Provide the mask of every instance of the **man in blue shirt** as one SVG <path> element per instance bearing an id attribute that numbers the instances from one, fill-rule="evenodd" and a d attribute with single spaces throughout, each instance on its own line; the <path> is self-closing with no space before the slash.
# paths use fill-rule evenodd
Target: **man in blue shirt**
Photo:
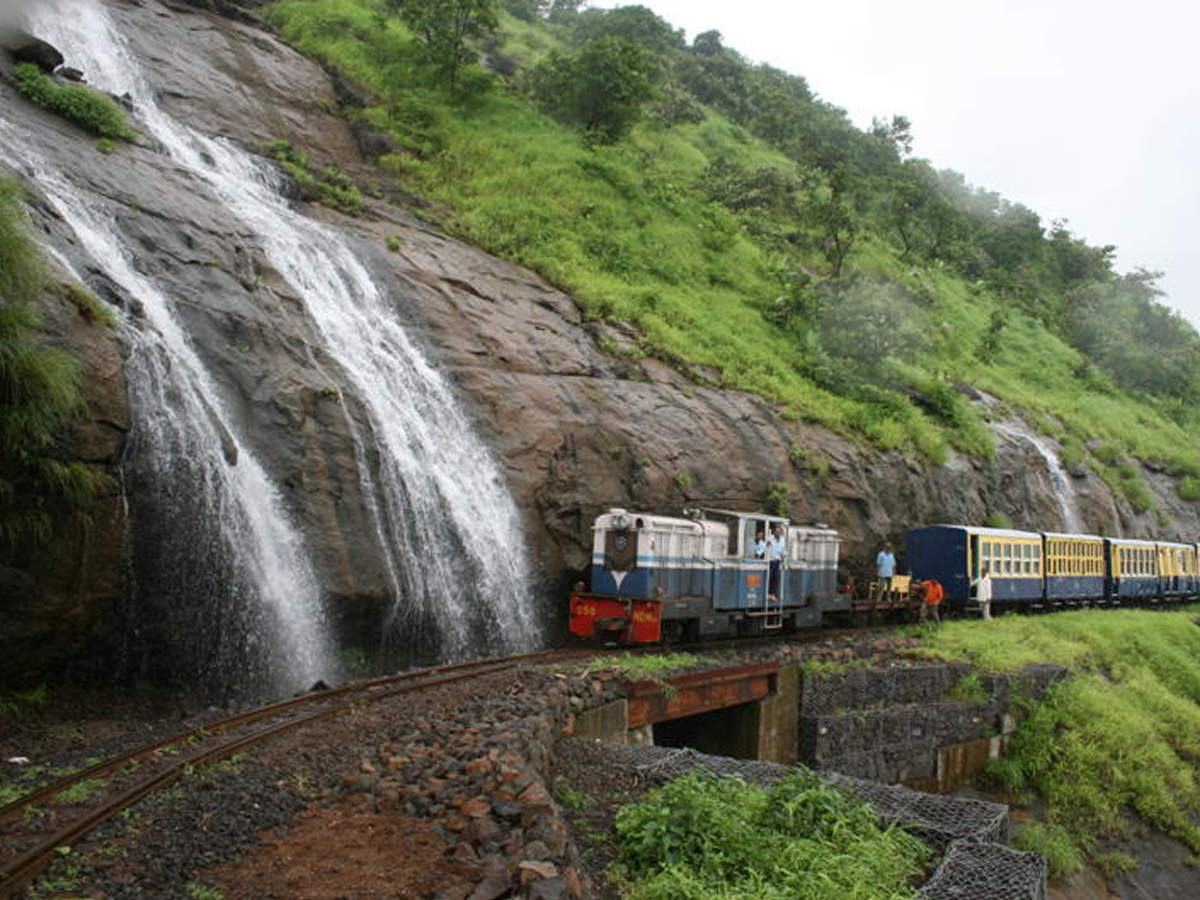
<path id="1" fill-rule="evenodd" d="M 882 550 L 877 554 L 876 561 L 877 574 L 876 595 L 871 599 L 880 600 L 891 588 L 891 579 L 896 573 L 896 563 L 891 544 L 885 542 Z"/>

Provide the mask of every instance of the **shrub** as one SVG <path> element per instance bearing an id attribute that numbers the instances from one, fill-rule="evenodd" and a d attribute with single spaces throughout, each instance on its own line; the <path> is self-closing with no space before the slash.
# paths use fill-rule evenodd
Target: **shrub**
<path id="1" fill-rule="evenodd" d="M 765 788 L 735 778 L 695 772 L 677 779 L 650 793 L 643 801 L 620 808 L 616 824 L 622 855 L 635 881 L 627 895 L 633 900 L 780 900 L 813 900 L 837 896 L 867 900 L 913 896 L 907 884 L 929 858 L 928 847 L 897 827 L 881 828 L 870 807 L 835 790 L 810 773 L 800 772 Z"/>
<path id="2" fill-rule="evenodd" d="M 1177 492 L 1181 499 L 1192 502 L 1200 500 L 1200 478 L 1193 476 L 1186 476 L 1182 478 L 1177 486 Z"/>
<path id="3" fill-rule="evenodd" d="M 963 676 L 945 695 L 945 699 L 949 701 L 968 702 L 984 702 L 989 699 L 989 695 L 983 685 L 980 676 L 977 672 L 972 672 Z"/>
<path id="4" fill-rule="evenodd" d="M 1137 860 L 1128 854 L 1121 852 L 1107 852 L 1095 854 L 1092 858 L 1094 864 L 1107 878 L 1112 879 L 1119 875 L 1127 874 L 1135 870 L 1138 865 Z"/>
<path id="5" fill-rule="evenodd" d="M 132 141 L 138 136 L 127 124 L 124 113 L 112 100 L 80 85 L 63 85 L 56 82 L 35 65 L 23 62 L 13 68 L 20 91 L 34 103 L 67 119 L 103 138 Z"/>
<path id="6" fill-rule="evenodd" d="M 1039 823 L 1023 826 L 1018 830 L 1011 843 L 1015 849 L 1041 853 L 1046 859 L 1051 880 L 1060 881 L 1083 870 L 1083 856 L 1064 827 L 1054 824 Z"/>
<path id="7" fill-rule="evenodd" d="M 788 487 L 785 482 L 769 482 L 766 487 L 766 505 L 769 511 L 774 515 L 786 517 L 790 515 L 790 501 Z"/>
<path id="8" fill-rule="evenodd" d="M 37 318 L 33 306 L 46 285 L 41 257 L 26 235 L 20 188 L 11 181 L 0 180 L 0 560 L 25 548 L 48 542 L 59 528 L 68 523 L 84 521 L 93 500 L 112 487 L 106 475 L 94 467 L 63 461 L 55 456 L 55 440 L 74 418 L 82 403 L 77 362 L 66 352 L 42 347 L 37 343 Z"/>

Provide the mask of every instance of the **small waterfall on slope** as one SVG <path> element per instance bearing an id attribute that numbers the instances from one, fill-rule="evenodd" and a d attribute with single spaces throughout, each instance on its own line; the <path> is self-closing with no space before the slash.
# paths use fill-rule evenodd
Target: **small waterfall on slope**
<path id="1" fill-rule="evenodd" d="M 1051 489 L 1058 504 L 1065 531 L 1072 533 L 1080 533 L 1084 531 L 1084 524 L 1075 500 L 1075 493 L 1068 474 L 1063 468 L 1056 452 L 1041 436 L 1031 431 L 1021 419 L 1012 419 L 991 424 L 995 431 L 1012 439 L 1032 445 L 1045 462 Z"/>
<path id="2" fill-rule="evenodd" d="M 190 345 L 161 289 L 133 269 L 102 201 L 84 195 L 63 174 L 50 170 L 42 162 L 48 155 L 0 117 L 0 147 L 8 159 L 24 168 L 77 239 L 90 260 L 143 308 L 144 325 L 118 313 L 121 331 L 130 349 L 127 370 L 134 419 L 125 454 L 138 490 L 153 491 L 154 502 L 141 505 L 147 520 L 137 522 L 134 545 L 135 567 L 157 571 L 155 596 L 143 599 L 156 614 L 126 624 L 150 633 L 158 629 L 171 634 L 147 635 L 158 652 L 170 647 L 172 674 L 231 691 L 291 692 L 335 674 L 315 580 L 297 533 L 284 517 L 277 492 L 256 459 L 238 439 L 212 379 Z M 160 658 L 137 667 L 158 670 L 164 663 Z"/>
<path id="3" fill-rule="evenodd" d="M 41 8 L 38 33 L 59 47 L 74 65 L 84 68 L 94 86 L 131 97 L 137 114 L 178 165 L 208 183 L 213 193 L 256 235 L 271 263 L 283 274 L 302 301 L 327 354 L 368 412 L 369 434 L 351 424 L 364 493 L 376 514 L 377 529 L 393 586 L 393 609 L 385 628 L 401 627 L 408 633 L 429 631 L 441 657 L 461 657 L 484 649 L 509 650 L 532 648 L 541 638 L 532 607 L 531 584 L 518 514 L 497 466 L 460 409 L 447 383 L 410 340 L 385 296 L 340 232 L 294 214 L 278 196 L 278 172 L 227 141 L 211 139 L 179 124 L 163 111 L 120 35 L 95 0 L 54 0 Z"/>

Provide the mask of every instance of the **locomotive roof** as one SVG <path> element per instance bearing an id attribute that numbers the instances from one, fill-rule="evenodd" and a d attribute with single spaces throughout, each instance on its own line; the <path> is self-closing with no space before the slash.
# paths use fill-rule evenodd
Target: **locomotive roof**
<path id="1" fill-rule="evenodd" d="M 1102 541 L 1103 537 L 1099 535 L 1079 533 L 1055 532 L 1047 531 L 1041 533 L 1046 537 L 1051 538 L 1072 539 L 1098 541 Z"/>
<path id="2" fill-rule="evenodd" d="M 787 518 L 756 511 L 752 512 L 726 510 L 706 507 L 702 507 L 699 511 L 705 514 L 709 514 L 732 517 L 743 519 L 747 518 L 767 521 L 786 525 L 790 522 Z"/>

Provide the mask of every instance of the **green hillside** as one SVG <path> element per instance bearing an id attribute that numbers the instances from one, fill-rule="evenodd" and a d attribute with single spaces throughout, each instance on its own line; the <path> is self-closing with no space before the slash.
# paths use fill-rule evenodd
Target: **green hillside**
<path id="1" fill-rule="evenodd" d="M 364 90 L 369 100 L 345 114 L 393 138 L 397 149 L 379 159 L 381 168 L 430 202 L 438 224 L 502 257 L 527 265 L 575 295 L 589 317 L 631 324 L 640 336 L 638 352 L 667 361 L 698 381 L 757 392 L 792 417 L 817 422 L 863 442 L 938 462 L 954 450 L 986 457 L 994 452 L 987 428 L 960 388 L 971 385 L 1004 401 L 992 415 L 1020 414 L 1062 443 L 1067 464 L 1089 464 L 1142 511 L 1154 504 L 1133 457 L 1162 465 L 1180 477 L 1181 494 L 1200 496 L 1200 453 L 1195 448 L 1200 340 L 1190 326 L 1159 302 L 1153 273 L 1113 271 L 1114 247 L 1090 247 L 1060 222 L 1042 223 L 1034 212 L 909 155 L 912 131 L 902 115 L 862 132 L 838 108 L 812 94 L 803 78 L 747 61 L 712 31 L 686 44 L 681 33 L 643 7 L 578 11 L 573 0 L 384 0 L 281 0 L 264 11 L 287 39 Z"/>
<path id="2" fill-rule="evenodd" d="M 1184 611 L 1084 610 L 1041 616 L 1006 615 L 993 622 L 954 622 L 925 634 L 926 656 L 967 661 L 983 671 L 1014 672 L 1027 665 L 1053 661 L 1071 668 L 1072 678 L 1054 687 L 1044 701 L 1033 704 L 1000 758 L 989 765 L 989 776 L 1023 806 L 1036 794 L 1044 801 L 1047 824 L 1027 828 L 1016 836 L 1018 847 L 1041 850 L 1050 858 L 1052 874 L 1068 875 L 1081 864 L 1080 849 L 1109 875 L 1129 870 L 1136 862 L 1125 852 L 1144 824 L 1180 840 L 1189 850 L 1188 865 L 1200 864 L 1200 785 L 1197 766 L 1200 752 L 1200 638 L 1195 607 Z"/>

